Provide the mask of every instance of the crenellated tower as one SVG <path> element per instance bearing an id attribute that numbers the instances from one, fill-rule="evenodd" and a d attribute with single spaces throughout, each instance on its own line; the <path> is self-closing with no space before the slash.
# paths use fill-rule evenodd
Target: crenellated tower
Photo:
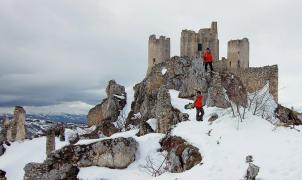
<path id="1" fill-rule="evenodd" d="M 247 68 L 251 67 L 249 65 L 249 40 L 246 38 L 242 38 L 244 39 L 232 40 L 228 42 L 227 59 L 227 69 L 232 69 Z"/>
<path id="2" fill-rule="evenodd" d="M 170 38 L 166 38 L 165 36 L 161 36 L 157 39 L 155 35 L 150 35 L 148 43 L 148 66 L 147 75 L 149 74 L 151 70 L 154 65 L 162 62 L 168 59 L 170 59 Z"/>
<path id="3" fill-rule="evenodd" d="M 210 28 L 206 28 L 200 29 L 197 34 L 195 31 L 189 30 L 183 30 L 181 33 L 180 52 L 180 56 L 186 56 L 195 58 L 200 56 L 203 52 L 205 52 L 206 48 L 210 48 L 211 51 L 214 57 L 214 61 L 219 59 L 219 44 L 218 35 L 217 22 L 212 22 Z"/>

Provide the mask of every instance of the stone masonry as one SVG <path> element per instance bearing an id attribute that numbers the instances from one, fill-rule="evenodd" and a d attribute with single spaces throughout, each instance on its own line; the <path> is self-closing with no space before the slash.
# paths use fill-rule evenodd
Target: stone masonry
<path id="1" fill-rule="evenodd" d="M 149 74 L 151 70 L 154 65 L 162 62 L 168 59 L 170 59 L 170 38 L 166 38 L 165 36 L 160 36 L 158 40 L 155 35 L 151 35 L 149 38 L 148 45 L 148 66 L 147 75 Z"/>
<path id="2" fill-rule="evenodd" d="M 228 42 L 228 47 L 227 54 L 228 66 L 227 64 L 228 69 L 248 68 L 249 68 L 249 42 L 247 38 L 243 38 L 242 40 L 232 40 Z"/>
<path id="3" fill-rule="evenodd" d="M 210 28 L 206 28 L 200 29 L 197 33 L 191 30 L 183 30 L 181 33 L 180 51 L 180 55 L 181 57 L 186 56 L 192 58 L 200 57 L 201 53 L 205 52 L 206 48 L 210 48 L 211 51 L 213 55 L 214 61 L 219 59 L 219 44 L 218 35 L 217 22 L 212 22 L 211 26 Z"/>

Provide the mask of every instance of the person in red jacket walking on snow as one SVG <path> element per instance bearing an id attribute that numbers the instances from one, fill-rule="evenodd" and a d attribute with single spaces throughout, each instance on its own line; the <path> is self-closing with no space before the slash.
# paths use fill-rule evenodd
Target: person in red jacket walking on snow
<path id="1" fill-rule="evenodd" d="M 211 73 L 213 70 L 213 64 L 212 66 L 213 58 L 212 53 L 211 53 L 209 48 L 207 48 L 205 53 L 203 54 L 203 58 L 205 65 L 205 70 L 207 73 L 207 68 L 209 64 L 210 66 Z"/>
<path id="2" fill-rule="evenodd" d="M 203 98 L 205 98 L 201 95 L 201 91 L 197 91 L 196 98 L 195 96 L 194 106 L 196 109 L 196 120 L 199 121 L 203 121 L 204 110 L 203 109 Z"/>

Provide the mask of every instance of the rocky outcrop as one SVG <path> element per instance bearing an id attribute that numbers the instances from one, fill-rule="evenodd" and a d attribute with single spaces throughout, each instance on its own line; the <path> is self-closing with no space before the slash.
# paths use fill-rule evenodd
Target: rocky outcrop
<path id="1" fill-rule="evenodd" d="M 66 146 L 59 150 L 52 152 L 43 163 L 30 163 L 26 165 L 24 169 L 25 171 L 24 179 L 64 179 L 70 177 L 71 179 L 75 178 L 78 172 L 78 168 L 83 167 L 95 166 L 112 168 L 115 169 L 123 169 L 129 166 L 133 162 L 135 161 L 137 148 L 138 144 L 134 138 L 124 138 L 120 137 L 122 138 L 108 139 L 97 142 L 85 145 L 70 145 Z"/>
<path id="2" fill-rule="evenodd" d="M 95 130 L 90 133 L 82 135 L 81 138 L 83 137 L 85 139 L 94 139 L 98 138 L 102 136 L 106 136 L 109 137 L 114 134 L 120 131 L 118 128 L 116 128 L 114 124 L 109 120 L 103 120 L 100 124 L 96 126 Z"/>
<path id="3" fill-rule="evenodd" d="M 117 120 L 121 110 L 125 107 L 126 103 L 126 97 L 125 87 L 118 84 L 113 80 L 110 80 L 108 85 L 106 89 L 107 98 L 104 99 L 101 104 L 96 105 L 96 106 L 89 111 L 88 116 L 88 125 L 90 126 L 95 125 L 99 125 L 102 121 L 106 120 L 110 120 L 112 122 L 118 121 Z"/>
<path id="4" fill-rule="evenodd" d="M 297 114 L 294 111 L 279 104 L 278 104 L 277 108 L 275 110 L 275 114 L 278 119 L 283 123 L 287 125 L 302 125 L 302 120 L 298 118 Z"/>
<path id="5" fill-rule="evenodd" d="M 2 136 L 5 141 L 9 141 L 11 142 L 16 141 L 20 141 L 24 140 L 27 136 L 25 124 L 26 113 L 22 106 L 16 106 L 14 112 L 14 116 L 13 120 L 10 121 L 6 116 L 4 117 L 3 126 L 2 125 L 3 129 L 1 131 Z"/>
<path id="6" fill-rule="evenodd" d="M 46 155 L 48 156 L 51 152 L 55 150 L 55 133 L 54 129 L 48 129 L 46 135 Z"/>
<path id="7" fill-rule="evenodd" d="M 183 172 L 190 169 L 194 166 L 198 164 L 202 161 L 202 157 L 200 153 L 199 154 L 199 149 L 191 145 L 183 139 L 181 137 L 175 136 L 166 136 L 160 141 L 161 149 L 161 150 L 166 151 L 167 151 L 168 170 L 171 172 L 176 173 Z"/>
<path id="8" fill-rule="evenodd" d="M 0 180 L 6 180 L 7 179 L 5 175 L 6 175 L 6 172 L 0 169 Z"/>
<path id="9" fill-rule="evenodd" d="M 222 108 L 226 108 L 230 107 L 230 104 L 228 100 L 227 101 L 227 96 L 222 85 L 222 81 L 220 75 L 215 73 L 213 76 L 208 75 L 207 78 L 207 79 L 209 83 L 208 95 L 207 102 L 206 104 L 211 107 L 215 107 L 214 106 Z"/>

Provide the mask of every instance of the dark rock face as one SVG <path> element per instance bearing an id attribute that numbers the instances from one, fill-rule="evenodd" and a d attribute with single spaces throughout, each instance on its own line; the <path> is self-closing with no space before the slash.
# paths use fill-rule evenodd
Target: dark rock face
<path id="1" fill-rule="evenodd" d="M 110 80 L 108 85 L 106 89 L 107 97 L 107 98 L 102 101 L 102 103 L 97 105 L 89 111 L 88 116 L 88 125 L 90 126 L 95 125 L 99 125 L 102 121 L 110 119 L 113 123 L 117 120 L 121 110 L 125 107 L 126 103 L 126 98 L 127 96 L 125 91 L 125 87 L 118 84 L 113 80 Z"/>
<path id="2" fill-rule="evenodd" d="M 163 151 L 167 151 L 168 153 L 167 158 L 169 171 L 175 173 L 183 172 L 190 169 L 201 162 L 202 158 L 201 154 L 199 153 L 199 149 L 191 145 L 183 139 L 181 137 L 173 136 L 167 136 L 161 140 L 160 143 L 161 146 Z"/>
<path id="3" fill-rule="evenodd" d="M 278 104 L 277 108 L 275 110 L 276 117 L 283 123 L 285 123 L 287 125 L 302 125 L 302 120 L 298 118 L 297 114 L 294 111 L 279 104 Z"/>
<path id="4" fill-rule="evenodd" d="M 138 144 L 133 138 L 117 138 L 104 140 L 98 142 L 85 145 L 72 145 L 66 146 L 59 150 L 52 152 L 43 163 L 30 163 L 26 165 L 24 169 L 25 171 L 24 179 L 75 179 L 78 172 L 78 167 L 84 167 L 95 166 L 106 167 L 116 169 L 123 169 L 135 161 L 137 148 Z"/>
<path id="5" fill-rule="evenodd" d="M 0 169 L 0 180 L 6 180 L 7 179 L 5 175 L 6 175 L 6 172 Z"/>
<path id="6" fill-rule="evenodd" d="M 6 149 L 3 144 L 3 142 L 0 142 L 0 156 L 1 156 L 5 153 Z"/>

